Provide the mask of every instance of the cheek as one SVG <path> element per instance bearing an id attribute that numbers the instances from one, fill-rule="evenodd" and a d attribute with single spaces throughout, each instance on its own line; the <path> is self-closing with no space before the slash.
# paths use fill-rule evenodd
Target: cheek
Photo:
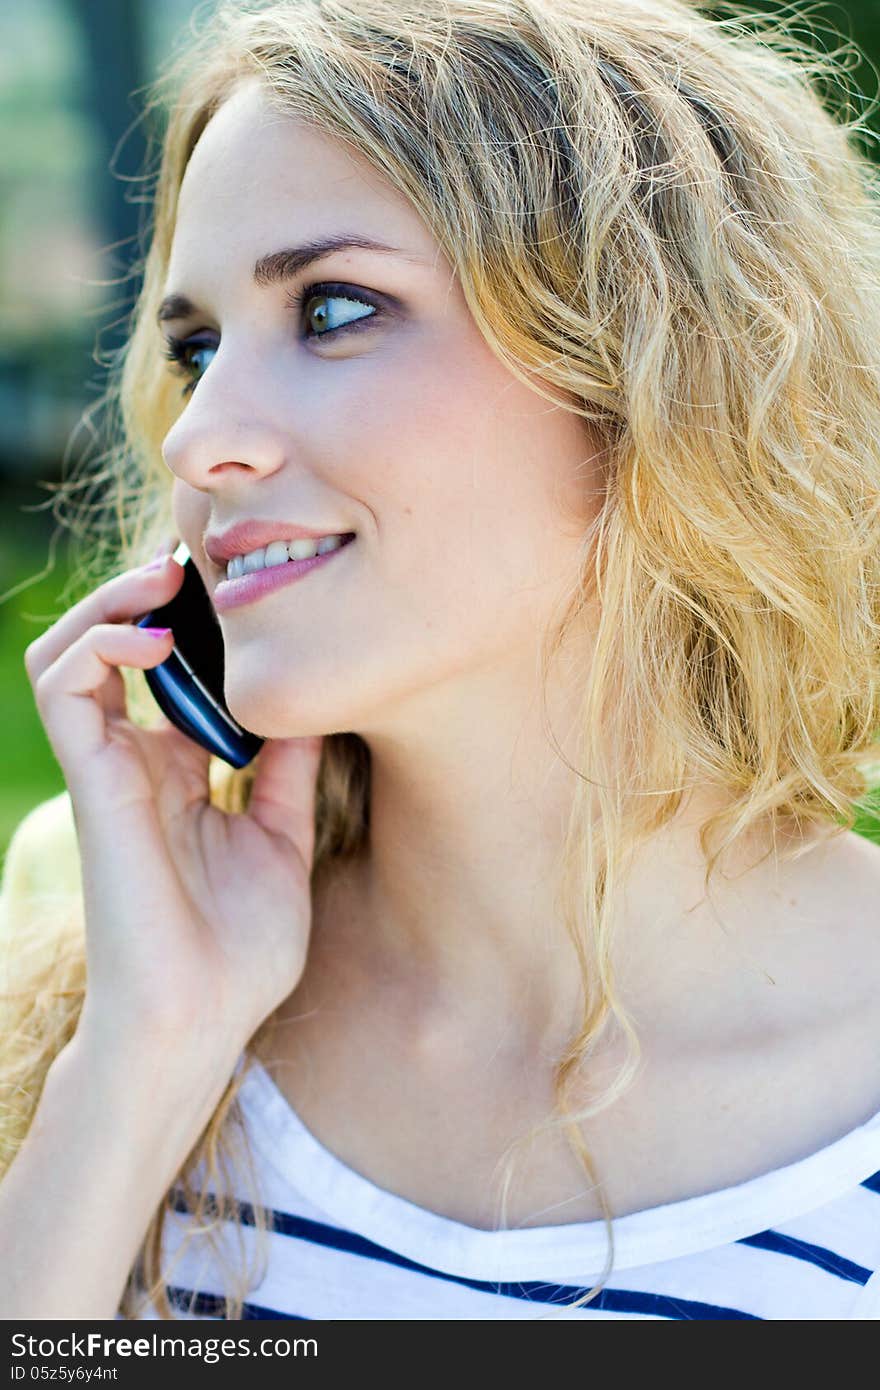
<path id="1" fill-rule="evenodd" d="M 176 478 L 172 486 L 172 510 L 178 535 L 187 545 L 196 560 L 201 560 L 201 539 L 208 522 L 210 510 L 210 501 L 205 494 Z"/>
<path id="2" fill-rule="evenodd" d="M 433 594 L 468 629 L 481 622 L 473 600 L 485 611 L 509 600 L 519 603 L 530 585 L 559 581 L 581 530 L 578 517 L 589 482 L 589 448 L 581 421 L 516 380 L 487 350 L 462 351 L 460 338 L 445 353 L 438 347 L 402 358 L 393 374 L 396 390 L 393 404 L 375 392 L 358 403 L 362 445 L 355 484 L 374 514 L 378 528 L 376 562 L 390 582 L 423 598 Z"/>
<path id="3" fill-rule="evenodd" d="M 501 526 L 514 541 L 537 529 L 532 488 L 542 486 L 541 478 L 520 466 L 518 453 L 532 448 L 515 413 L 523 408 L 517 389 L 528 397 L 533 411 L 535 398 L 490 356 L 489 366 L 484 351 L 468 350 L 468 337 L 458 332 L 453 336 L 436 333 L 387 358 L 356 395 L 348 395 L 343 415 L 336 419 L 338 457 L 347 457 L 346 476 L 373 512 L 387 556 L 425 545 L 447 563 L 473 554 L 473 564 L 483 565 L 486 549 Z"/>

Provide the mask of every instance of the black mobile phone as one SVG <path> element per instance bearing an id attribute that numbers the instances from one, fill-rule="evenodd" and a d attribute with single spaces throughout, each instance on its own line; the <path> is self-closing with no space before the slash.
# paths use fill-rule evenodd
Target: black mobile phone
<path id="1" fill-rule="evenodd" d="M 174 645 L 168 658 L 158 666 L 144 671 L 147 683 L 158 705 L 167 718 L 186 735 L 236 768 L 243 767 L 255 757 L 264 740 L 241 727 L 226 708 L 224 697 L 224 644 L 216 612 L 186 545 L 181 541 L 173 552 L 173 558 L 184 567 L 184 579 L 178 592 L 170 602 L 151 611 L 135 622 L 137 626 L 171 627 Z"/>

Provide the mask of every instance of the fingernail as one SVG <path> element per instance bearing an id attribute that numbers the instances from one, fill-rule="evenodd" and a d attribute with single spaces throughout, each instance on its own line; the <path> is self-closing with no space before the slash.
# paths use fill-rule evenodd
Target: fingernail
<path id="1" fill-rule="evenodd" d="M 169 628 L 145 627 L 141 630 L 157 639 L 161 638 L 168 634 L 172 630 Z"/>
<path id="2" fill-rule="evenodd" d="M 144 566 L 144 571 L 153 571 L 162 568 L 165 564 L 168 557 L 167 554 L 152 560 Z"/>

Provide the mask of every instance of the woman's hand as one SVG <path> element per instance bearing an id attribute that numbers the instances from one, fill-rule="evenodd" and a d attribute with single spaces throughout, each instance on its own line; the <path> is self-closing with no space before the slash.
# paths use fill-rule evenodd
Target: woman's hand
<path id="1" fill-rule="evenodd" d="M 266 741 L 258 754 L 256 777 L 247 813 L 230 815 L 210 804 L 209 754 L 162 716 L 156 728 L 143 729 L 128 720 L 121 666 L 149 669 L 162 663 L 172 651 L 174 633 L 158 639 L 133 624 L 138 616 L 170 601 L 181 585 L 184 569 L 168 556 L 158 569 L 139 568 L 110 579 L 78 603 L 27 648 L 24 658 L 38 710 L 69 789 L 80 847 L 86 928 L 87 988 L 83 1014 L 103 1039 L 152 1040 L 214 1050 L 220 1040 L 233 1058 L 299 981 L 305 963 L 311 925 L 310 877 L 314 846 L 315 788 L 323 737 Z"/>

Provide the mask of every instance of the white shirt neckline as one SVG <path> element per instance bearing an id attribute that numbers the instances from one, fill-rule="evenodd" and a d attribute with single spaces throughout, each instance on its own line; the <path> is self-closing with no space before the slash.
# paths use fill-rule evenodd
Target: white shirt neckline
<path id="1" fill-rule="evenodd" d="M 605 1265 L 608 1234 L 603 1220 L 487 1231 L 438 1214 L 380 1187 L 342 1161 L 311 1134 L 258 1058 L 251 1056 L 240 1094 L 252 1145 L 281 1178 L 327 1216 L 328 1221 L 428 1267 L 470 1278 L 496 1280 L 549 1279 L 561 1281 L 597 1278 Z M 880 1110 L 863 1124 L 804 1158 L 733 1186 L 614 1218 L 614 1270 L 634 1268 L 714 1248 L 794 1219 L 837 1199 L 880 1170 Z"/>

